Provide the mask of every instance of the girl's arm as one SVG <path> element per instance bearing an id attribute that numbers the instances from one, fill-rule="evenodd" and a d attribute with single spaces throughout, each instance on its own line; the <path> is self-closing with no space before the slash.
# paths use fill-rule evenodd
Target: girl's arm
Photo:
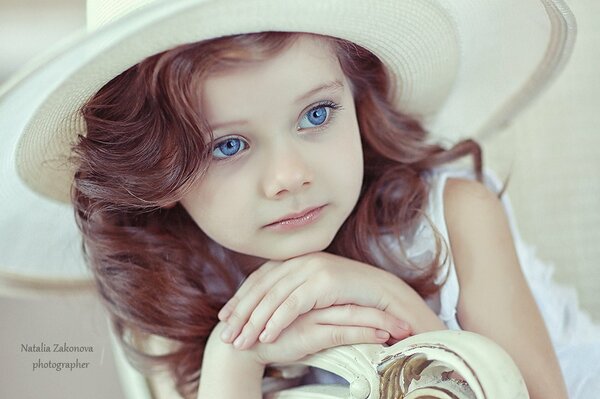
<path id="1" fill-rule="evenodd" d="M 206 345 L 202 365 L 200 382 L 198 394 L 198 399 L 223 398 L 237 398 L 262 399 L 262 379 L 264 372 L 264 366 L 256 361 L 253 353 L 249 351 L 237 351 L 232 345 L 223 343 L 219 337 L 225 324 L 219 323 L 213 330 Z"/>
<path id="2" fill-rule="evenodd" d="M 506 215 L 499 199 L 481 183 L 457 179 L 449 179 L 446 185 L 444 195 L 445 214 L 452 253 L 461 290 L 458 307 L 458 319 L 463 329 L 482 334 L 492 339 L 503 347 L 511 356 L 521 371 L 532 399 L 567 399 L 566 390 L 556 356 L 543 320 L 520 267 Z"/>

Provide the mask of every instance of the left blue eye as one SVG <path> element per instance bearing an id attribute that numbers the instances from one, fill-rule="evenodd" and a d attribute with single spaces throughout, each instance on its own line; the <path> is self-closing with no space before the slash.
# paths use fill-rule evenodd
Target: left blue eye
<path id="1" fill-rule="evenodd" d="M 306 112 L 300 121 L 298 127 L 302 129 L 310 128 L 322 125 L 328 120 L 331 112 L 331 108 L 335 108 L 331 105 L 327 104 L 328 105 L 320 105 L 313 108 Z"/>
<path id="2" fill-rule="evenodd" d="M 217 143 L 213 148 L 213 157 L 217 159 L 222 159 L 234 156 L 239 152 L 244 150 L 247 148 L 247 144 L 244 140 L 235 137 L 231 137 Z"/>

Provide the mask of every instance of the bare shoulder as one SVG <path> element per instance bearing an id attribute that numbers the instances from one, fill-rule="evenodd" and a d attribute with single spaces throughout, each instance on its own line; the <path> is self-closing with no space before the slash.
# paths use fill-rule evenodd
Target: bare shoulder
<path id="1" fill-rule="evenodd" d="M 513 240 L 504 207 L 497 195 L 480 182 L 461 179 L 448 179 L 444 188 L 444 215 L 447 227 L 451 250 L 459 276 L 473 274 L 488 275 L 486 269 L 497 268 L 496 274 L 501 269 L 505 275 L 508 270 L 520 269 L 516 257 Z"/>
<path id="2" fill-rule="evenodd" d="M 482 183 L 478 181 L 456 178 L 449 178 L 446 182 L 444 189 L 444 204 L 447 211 L 455 211 L 463 209 L 469 209 L 471 206 L 488 208 L 493 207 L 502 209 L 502 204 L 496 193 L 495 193 Z"/>
<path id="3" fill-rule="evenodd" d="M 493 238 L 496 244 L 500 239 L 507 240 L 512 243 L 508 221 L 502 202 L 494 192 L 480 182 L 472 180 L 449 178 L 444 188 L 444 214 L 449 234 L 455 241 L 471 238 L 480 244 L 485 237 Z"/>
<path id="4" fill-rule="evenodd" d="M 502 203 L 495 193 L 479 182 L 460 179 L 448 179 L 444 191 L 444 210 L 450 247 L 461 289 L 461 299 L 476 299 L 475 303 L 489 301 L 488 306 L 498 306 L 493 303 L 503 297 L 504 287 L 520 284 L 524 282 L 507 216 Z M 472 308 L 471 304 L 461 300 L 463 322 L 469 322 L 469 315 L 479 312 Z"/>

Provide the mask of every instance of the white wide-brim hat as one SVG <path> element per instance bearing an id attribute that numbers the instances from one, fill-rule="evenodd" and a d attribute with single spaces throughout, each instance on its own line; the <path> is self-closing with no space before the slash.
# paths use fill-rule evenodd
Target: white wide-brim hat
<path id="1" fill-rule="evenodd" d="M 359 44 L 378 56 L 391 72 L 397 87 L 394 100 L 400 110 L 419 119 L 431 133 L 433 139 L 443 139 L 450 143 L 462 137 L 480 137 L 498 130 L 539 93 L 563 66 L 572 50 L 575 33 L 575 20 L 563 0 L 155 0 L 88 0 L 88 30 L 40 58 L 0 88 L 0 129 L 2 141 L 3 182 L 9 181 L 14 173 L 31 189 L 41 196 L 68 203 L 74 168 L 69 162 L 70 147 L 79 133 L 85 133 L 85 126 L 79 111 L 82 105 L 112 78 L 147 57 L 182 44 L 235 34 L 268 31 L 308 32 L 342 38 Z"/>

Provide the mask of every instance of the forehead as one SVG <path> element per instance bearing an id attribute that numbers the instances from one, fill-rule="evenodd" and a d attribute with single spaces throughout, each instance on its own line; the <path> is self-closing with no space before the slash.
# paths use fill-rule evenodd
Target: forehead
<path id="1" fill-rule="evenodd" d="M 208 78 L 216 80 L 220 78 L 230 79 L 234 75 L 258 69 L 284 67 L 289 67 L 290 63 L 306 61 L 309 63 L 314 62 L 331 62 L 337 65 L 337 60 L 332 39 L 322 36 L 305 33 L 293 33 L 281 47 L 277 49 L 273 49 L 271 44 L 267 41 L 259 44 L 245 44 L 239 52 L 239 57 L 233 56 L 238 59 L 237 63 L 228 64 L 224 69 L 218 70 L 213 70 L 208 74 Z M 237 54 L 235 49 L 232 54 Z"/>
<path id="2" fill-rule="evenodd" d="M 332 45 L 328 40 L 311 35 L 300 35 L 284 49 L 265 60 L 242 63 L 238 66 L 223 72 L 214 73 L 208 76 L 203 85 L 202 96 L 202 103 L 205 116 L 210 120 L 221 117 L 227 109 L 236 108 L 240 110 L 247 107 L 249 99 L 253 104 L 264 99 L 270 102 L 284 101 L 288 104 L 292 97 L 296 98 L 320 84 L 343 79 L 343 73 Z"/>

